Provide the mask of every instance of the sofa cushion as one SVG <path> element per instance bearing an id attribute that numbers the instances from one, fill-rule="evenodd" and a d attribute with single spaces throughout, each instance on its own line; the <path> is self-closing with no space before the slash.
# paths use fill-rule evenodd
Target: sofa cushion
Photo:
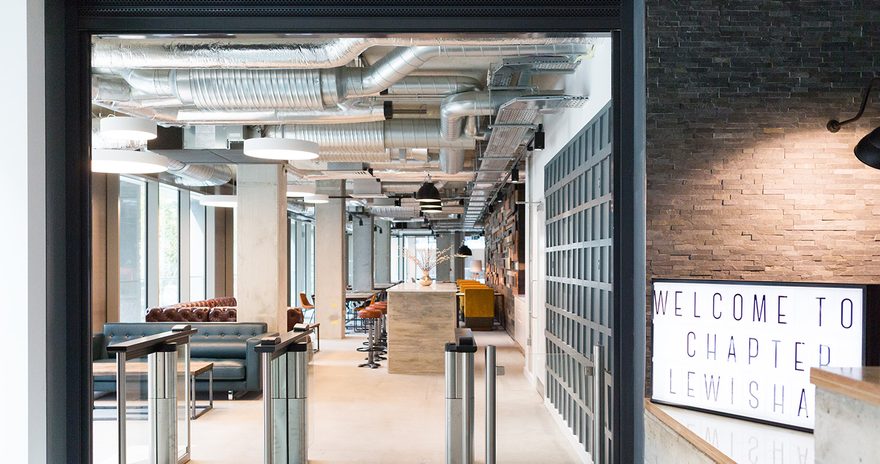
<path id="1" fill-rule="evenodd" d="M 192 361 L 203 362 L 211 362 L 214 364 L 213 369 L 213 380 L 240 380 L 245 379 L 246 373 L 245 359 L 193 358 Z M 209 378 L 206 373 L 197 378 L 200 380 Z"/>

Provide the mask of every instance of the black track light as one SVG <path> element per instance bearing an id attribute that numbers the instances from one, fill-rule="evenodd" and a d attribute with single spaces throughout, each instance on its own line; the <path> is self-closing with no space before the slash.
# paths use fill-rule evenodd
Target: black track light
<path id="1" fill-rule="evenodd" d="M 519 175 L 519 171 L 518 167 L 514 167 L 511 171 L 511 183 L 518 183 L 520 182 Z"/>
<path id="2" fill-rule="evenodd" d="M 534 139 L 533 146 L 535 150 L 543 150 L 545 147 L 545 133 L 543 130 L 543 125 L 539 124 L 537 130 L 534 135 Z"/>
<path id="3" fill-rule="evenodd" d="M 353 217 L 352 214 L 348 214 L 348 222 L 352 222 L 353 221 Z"/>
<path id="4" fill-rule="evenodd" d="M 359 218 L 359 226 L 363 226 L 364 224 L 362 218 Z"/>

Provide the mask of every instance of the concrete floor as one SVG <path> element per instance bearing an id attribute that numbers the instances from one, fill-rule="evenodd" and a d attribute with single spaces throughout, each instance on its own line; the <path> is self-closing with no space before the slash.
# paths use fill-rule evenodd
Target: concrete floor
<path id="1" fill-rule="evenodd" d="M 322 352 L 315 354 L 310 375 L 310 404 L 309 455 L 311 463 L 445 463 L 445 398 L 443 375 L 390 375 L 384 367 L 374 370 L 356 368 L 364 356 L 354 350 L 365 339 L 356 336 L 340 340 L 322 340 Z M 505 366 L 506 374 L 498 378 L 497 437 L 497 463 L 577 463 L 579 459 L 545 407 L 541 398 L 522 374 L 524 357 L 504 331 L 476 333 L 478 345 L 495 344 L 498 348 L 498 364 Z M 215 409 L 192 422 L 192 463 L 258 463 L 262 461 L 262 402 L 257 398 L 232 401 L 215 401 Z M 475 357 L 476 373 L 475 441 L 477 462 L 484 462 L 484 410 L 483 353 L 481 349 Z M 96 422 L 95 431 L 96 440 L 95 463 L 105 462 L 101 456 L 112 457 L 116 446 L 99 437 L 115 438 L 115 421 Z"/>

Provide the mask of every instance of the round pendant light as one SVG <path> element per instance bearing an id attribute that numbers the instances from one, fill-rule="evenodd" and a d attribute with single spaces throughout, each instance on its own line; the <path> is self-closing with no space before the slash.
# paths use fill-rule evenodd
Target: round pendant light
<path id="1" fill-rule="evenodd" d="M 252 138 L 244 141 L 243 151 L 245 155 L 256 158 L 276 160 L 308 160 L 318 158 L 319 148 L 319 144 L 312 142 L 303 140 L 282 138 Z"/>
<path id="2" fill-rule="evenodd" d="M 462 244 L 458 249 L 455 255 L 457 257 L 463 257 L 472 256 L 472 251 L 469 247 L 464 244 Z"/>
<path id="3" fill-rule="evenodd" d="M 166 171 L 169 163 L 168 158 L 148 151 L 122 150 L 116 149 L 92 149 L 91 167 L 92 172 L 122 174 L 143 174 L 158 173 Z"/>
<path id="4" fill-rule="evenodd" d="M 286 197 L 306 197 L 310 196 L 315 195 L 316 191 L 316 186 L 313 184 L 288 184 L 287 189 Z"/>
<path id="5" fill-rule="evenodd" d="M 316 194 L 305 197 L 303 201 L 307 203 L 318 204 L 324 204 L 329 203 L 329 195 L 323 194 Z"/>
<path id="6" fill-rule="evenodd" d="M 206 195 L 199 198 L 199 203 L 204 206 L 231 208 L 235 208 L 237 205 L 237 195 Z"/>
<path id="7" fill-rule="evenodd" d="M 433 182 L 424 182 L 416 194 L 415 199 L 420 202 L 425 203 L 438 203 L 441 201 L 440 194 L 438 190 Z"/>
<path id="8" fill-rule="evenodd" d="M 129 117 L 109 117 L 100 119 L 100 134 L 102 138 L 113 140 L 120 140 L 143 141 L 151 140 L 157 138 L 157 127 L 154 121 L 139 118 Z"/>
<path id="9" fill-rule="evenodd" d="M 880 128 L 876 128 L 871 132 L 860 140 L 854 149 L 855 156 L 863 163 L 875 169 L 880 169 Z"/>

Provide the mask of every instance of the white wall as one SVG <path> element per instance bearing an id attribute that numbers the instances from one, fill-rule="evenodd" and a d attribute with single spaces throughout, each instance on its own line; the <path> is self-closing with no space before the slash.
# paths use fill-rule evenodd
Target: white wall
<path id="1" fill-rule="evenodd" d="M 536 382 L 539 389 L 543 394 L 546 357 L 544 332 L 545 326 L 544 298 L 545 294 L 545 257 L 544 253 L 545 233 L 543 168 L 611 99 L 612 49 L 610 38 L 598 38 L 592 55 L 586 58 L 576 72 L 561 79 L 545 78 L 539 82 L 542 88 L 565 88 L 567 95 L 589 95 L 589 101 L 584 107 L 544 116 L 544 128 L 546 135 L 545 148 L 541 151 L 535 151 L 527 163 L 527 189 L 526 240 L 527 246 L 526 255 L 527 305 L 517 305 L 516 320 L 529 320 L 531 344 L 525 347 L 527 374 L 531 382 Z"/>
<path id="2" fill-rule="evenodd" d="M 0 293 L 3 297 L 4 349 L 0 351 L 0 365 L 4 366 L 4 382 L 0 382 L 0 408 L 6 421 L 15 421 L 15 426 L 5 427 L 0 436 L 3 463 L 46 462 L 46 291 L 46 258 L 45 177 L 46 173 L 45 118 L 44 6 L 42 0 L 4 0 L 0 9 L 0 42 L 11 45 L 4 48 L 4 66 L 8 72 L 0 73 L 0 98 L 6 109 L 0 115 L 0 134 L 5 141 L 2 154 L 3 168 L 0 172 L 0 191 L 3 225 L 0 229 L 0 256 L 4 257 L 0 270 Z"/>

